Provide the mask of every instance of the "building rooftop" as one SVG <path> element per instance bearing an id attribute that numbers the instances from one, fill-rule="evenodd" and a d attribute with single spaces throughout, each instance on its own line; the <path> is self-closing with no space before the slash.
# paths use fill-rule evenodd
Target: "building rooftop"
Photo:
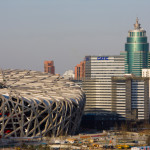
<path id="1" fill-rule="evenodd" d="M 57 100 L 58 98 L 58 101 L 63 100 L 72 101 L 76 103 L 80 103 L 78 102 L 80 98 L 78 99 L 75 97 L 81 97 L 83 93 L 81 89 L 72 82 L 63 78 L 63 77 L 58 76 L 47 73 L 40 72 L 36 71 L 22 70 L 15 70 L 7 69 L 9 70 L 4 70 L 0 72 L 0 81 L 1 85 L 0 88 L 0 94 L 4 96 L 5 97 L 9 97 L 10 93 L 15 96 L 15 95 L 19 95 L 29 100 L 33 99 L 37 101 L 45 101 L 43 100 L 50 102 L 53 100 Z"/>

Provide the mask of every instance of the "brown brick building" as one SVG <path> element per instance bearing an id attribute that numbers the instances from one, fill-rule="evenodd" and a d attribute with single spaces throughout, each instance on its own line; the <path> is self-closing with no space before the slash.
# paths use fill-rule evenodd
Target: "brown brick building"
<path id="1" fill-rule="evenodd" d="M 55 74 L 55 69 L 54 62 L 52 61 L 44 61 L 44 72 L 48 73 Z"/>
<path id="2" fill-rule="evenodd" d="M 78 63 L 75 67 L 75 80 L 80 80 L 84 79 L 85 75 L 85 61 L 82 61 L 82 63 L 81 61 L 79 65 Z"/>

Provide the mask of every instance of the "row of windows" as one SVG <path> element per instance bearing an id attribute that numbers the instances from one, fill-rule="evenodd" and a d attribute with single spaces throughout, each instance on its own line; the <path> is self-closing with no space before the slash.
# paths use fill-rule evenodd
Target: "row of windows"
<path id="1" fill-rule="evenodd" d="M 109 97 L 88 97 L 87 96 L 86 101 L 93 101 L 97 100 L 104 101 L 111 101 L 111 96 Z"/>
<path id="2" fill-rule="evenodd" d="M 118 66 L 124 66 L 124 61 L 122 62 L 112 62 L 114 63 L 110 62 L 104 62 L 106 63 L 102 62 L 92 62 L 88 64 L 85 65 L 88 66 L 115 66 L 113 67 Z"/>
<path id="3" fill-rule="evenodd" d="M 88 67 L 87 65 L 86 70 L 109 70 L 110 69 L 115 71 L 117 68 L 117 70 L 121 70 L 125 68 L 124 66 L 119 66 L 121 67 L 117 66 L 110 66 L 110 67 L 106 65 L 107 66 L 101 66 L 97 65 L 99 66 L 92 66 Z"/>
<path id="4" fill-rule="evenodd" d="M 137 36 L 146 36 L 146 32 L 130 32 L 129 35 L 130 37 Z"/>

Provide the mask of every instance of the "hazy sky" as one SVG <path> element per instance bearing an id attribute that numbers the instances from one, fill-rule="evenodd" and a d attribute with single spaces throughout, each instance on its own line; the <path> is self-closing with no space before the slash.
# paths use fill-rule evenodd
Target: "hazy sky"
<path id="1" fill-rule="evenodd" d="M 133 29 L 133 25 L 138 15 L 139 21 L 144 29 L 146 29 L 148 38 L 150 38 L 150 0 L 0 0 L 0 67 L 3 69 L 13 68 L 11 69 L 26 69 L 43 71 L 43 64 L 44 60 L 54 60 L 56 72 L 62 74 L 69 69 L 73 70 L 75 66 L 83 60 L 85 55 L 119 55 L 120 51 L 124 51 L 124 45 L 126 41 L 127 34 L 129 29 Z"/>

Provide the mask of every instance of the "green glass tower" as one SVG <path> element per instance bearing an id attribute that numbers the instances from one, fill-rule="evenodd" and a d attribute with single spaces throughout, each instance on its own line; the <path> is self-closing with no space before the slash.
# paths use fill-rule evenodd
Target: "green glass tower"
<path id="1" fill-rule="evenodd" d="M 147 41 L 146 31 L 142 28 L 141 29 L 139 22 L 138 24 L 138 19 L 137 17 L 136 22 L 134 25 L 134 30 L 129 30 L 128 33 L 127 41 L 125 45 L 125 51 L 120 54 L 125 56 L 125 73 L 131 73 L 137 76 L 141 76 L 142 74 L 142 68 L 149 68 L 149 57 L 150 59 L 149 50 L 149 43 Z"/>

